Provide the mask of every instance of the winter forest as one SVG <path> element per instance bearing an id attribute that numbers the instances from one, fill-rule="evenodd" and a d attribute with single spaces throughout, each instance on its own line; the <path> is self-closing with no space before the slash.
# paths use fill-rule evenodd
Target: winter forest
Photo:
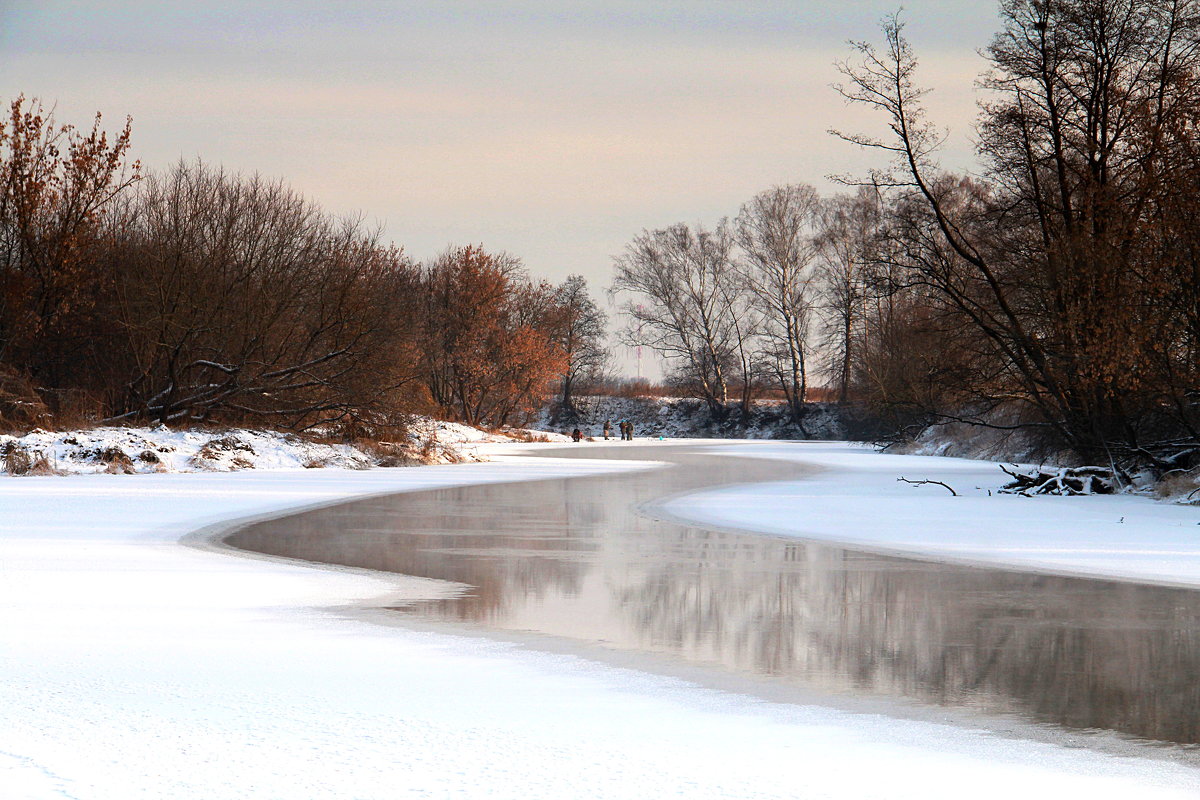
<path id="1" fill-rule="evenodd" d="M 885 23 L 883 44 L 859 43 L 839 67 L 845 81 L 837 89 L 847 100 L 879 111 L 879 132 L 833 132 L 850 142 L 890 157 L 876 171 L 841 179 L 855 190 L 823 200 L 808 186 L 784 186 L 766 191 L 711 228 L 682 224 L 638 236 L 618 260 L 615 286 L 635 292 L 629 335 L 673 355 L 684 368 L 676 375 L 720 412 L 732 388 L 744 405 L 760 386 L 774 385 L 798 411 L 812 375 L 840 402 L 861 402 L 878 418 L 884 437 L 901 438 L 949 420 L 1021 433 L 1045 452 L 1066 452 L 1081 461 L 1164 472 L 1194 463 L 1200 443 L 1200 203 L 1200 158 L 1196 146 L 1200 112 L 1200 13 L 1194 4 L 1163 2 L 1012 2 L 1002 3 L 1004 26 L 990 45 L 978 129 L 979 170 L 969 175 L 943 171 L 936 158 L 943 134 L 923 110 L 918 64 L 898 17 Z"/>
<path id="2" fill-rule="evenodd" d="M 701 400 L 712 419 L 735 419 L 760 401 L 780 404 L 798 421 L 815 399 L 851 411 L 878 440 L 899 441 L 947 421 L 1017 434 L 1031 447 L 1075 461 L 1164 473 L 1200 459 L 1200 168 L 1200 17 L 1195 4 L 1149 0 L 1042 2 L 1005 0 L 982 82 L 975 169 L 966 174 L 942 170 L 937 157 L 944 133 L 923 109 L 919 63 L 898 16 L 885 22 L 880 43 L 853 43 L 840 67 L 843 99 L 878 111 L 876 129 L 830 132 L 865 152 L 862 174 L 839 176 L 840 193 L 782 181 L 720 219 L 641 231 L 613 258 L 614 341 L 654 349 L 669 367 L 663 390 Z M 0 128 L 0 421 L 6 427 L 86 422 L 220 422 L 377 436 L 417 412 L 493 427 L 517 423 L 551 402 L 570 411 L 577 395 L 612 389 L 608 318 L 580 276 L 553 286 L 528 274 L 518 256 L 471 243 L 419 264 L 358 219 L 336 218 L 280 180 L 233 173 L 199 160 L 152 171 L 129 159 L 132 122 L 113 132 L 60 125 L 39 99 L 18 97 Z"/>
<path id="3" fill-rule="evenodd" d="M 230 173 L 202 162 L 180 163 L 165 172 L 151 174 L 126 158 L 131 127 L 110 138 L 97 124 L 87 133 L 56 124 L 38 101 L 18 98 L 0 135 L 3 159 L 0 354 L 4 395 L 0 415 L 9 425 L 63 417 L 103 422 L 186 423 L 217 421 L 304 429 L 334 424 L 350 435 L 368 425 L 379 436 L 409 412 L 434 412 L 474 424 L 501 425 L 540 402 L 549 383 L 571 373 L 598 342 L 580 343 L 580 314 L 596 314 L 578 278 L 557 287 L 530 279 L 516 257 L 475 246 L 454 247 L 427 264 L 417 264 L 355 219 L 335 219 L 279 181 Z"/>

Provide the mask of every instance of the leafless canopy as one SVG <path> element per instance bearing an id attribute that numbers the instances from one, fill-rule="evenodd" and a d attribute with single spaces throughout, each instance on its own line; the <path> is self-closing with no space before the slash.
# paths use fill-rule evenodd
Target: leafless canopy
<path id="1" fill-rule="evenodd" d="M 881 189 L 890 190 L 889 257 L 902 272 L 902 283 L 924 299 L 926 322 L 951 329 L 957 319 L 963 346 L 973 354 L 972 369 L 962 373 L 958 407 L 1016 407 L 1018 419 L 1050 428 L 1061 443 L 1089 462 L 1132 457 L 1162 467 L 1197 445 L 1198 398 L 1196 306 L 1197 122 L 1200 118 L 1200 14 L 1194 0 L 1006 0 L 1000 4 L 1003 27 L 986 53 L 992 66 L 984 81 L 992 99 L 983 105 L 978 144 L 984 168 L 977 180 L 951 176 L 939 171 L 935 154 L 941 138 L 924 116 L 915 57 L 896 18 L 885 23 L 883 47 L 859 43 L 844 70 L 843 96 L 883 112 L 889 134 L 883 138 L 848 135 L 849 140 L 893 155 L 891 169 L 870 176 Z"/>
<path id="2" fill-rule="evenodd" d="M 616 257 L 612 291 L 632 294 L 622 309 L 630 321 L 622 336 L 631 345 L 651 347 L 674 365 L 684 379 L 694 384 L 715 415 L 723 415 L 729 394 L 730 377 L 739 363 L 739 346 L 745 339 L 735 310 L 742 293 L 730 261 L 733 241 L 728 224 L 723 220 L 713 231 L 680 223 L 661 230 L 643 231 L 627 247 L 623 255 Z"/>

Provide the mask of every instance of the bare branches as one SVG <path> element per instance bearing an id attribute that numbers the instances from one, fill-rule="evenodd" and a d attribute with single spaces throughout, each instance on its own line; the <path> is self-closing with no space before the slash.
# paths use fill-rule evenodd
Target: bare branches
<path id="1" fill-rule="evenodd" d="M 555 290 L 555 302 L 561 310 L 559 343 L 566 357 L 566 366 L 562 380 L 560 403 L 565 410 L 573 411 L 573 392 L 579 382 L 599 378 L 609 362 L 609 353 L 605 345 L 607 334 L 607 317 L 598 307 L 587 291 L 586 279 L 579 275 L 572 275 Z"/>
<path id="2" fill-rule="evenodd" d="M 739 253 L 734 262 L 740 280 L 749 292 L 749 298 L 762 320 L 761 358 L 777 377 L 794 420 L 799 420 L 806 397 L 808 382 L 807 352 L 812 346 L 808 336 L 812 309 L 816 300 L 813 285 L 813 265 L 818 253 L 816 229 L 821 207 L 819 196 L 811 186 L 794 184 L 774 188 L 760 193 L 743 205 L 736 220 L 736 231 Z"/>
<path id="3" fill-rule="evenodd" d="M 627 343 L 652 347 L 670 362 L 675 362 L 685 380 L 692 382 L 715 415 L 723 415 L 728 396 L 731 374 L 739 368 L 739 348 L 748 339 L 735 310 L 743 290 L 735 279 L 731 261 L 733 240 L 725 220 L 713 230 L 679 224 L 661 230 L 641 232 L 626 248 L 625 253 L 616 258 L 612 292 L 628 292 L 632 297 L 622 309 L 631 321 L 623 333 Z"/>
<path id="4" fill-rule="evenodd" d="M 854 59 L 837 62 L 838 71 L 847 79 L 847 83 L 834 85 L 835 90 L 847 101 L 876 109 L 886 116 L 893 137 L 884 139 L 868 135 L 830 130 L 832 134 L 861 147 L 881 150 L 891 154 L 902 171 L 909 174 L 915 186 L 920 184 L 922 171 L 937 166 L 930 160 L 943 143 L 945 135 L 937 133 L 927 121 L 921 100 L 929 91 L 916 84 L 915 76 L 918 62 L 903 32 L 904 25 L 896 14 L 884 20 L 883 27 L 885 42 L 882 52 L 869 42 L 852 41 L 850 45 L 855 54 Z M 884 183 L 894 183 L 894 179 L 885 178 Z"/>
<path id="5" fill-rule="evenodd" d="M 956 491 L 950 486 L 943 482 L 929 479 L 916 481 L 910 480 L 903 477 L 900 477 L 896 480 L 916 486 L 927 485 L 938 485 L 948 490 L 952 496 L 958 496 Z"/>
<path id="6" fill-rule="evenodd" d="M 965 398 L 1008 399 L 1019 407 L 1019 425 L 1052 428 L 1063 446 L 1092 461 L 1117 453 L 1153 463 L 1165 453 L 1141 444 L 1171 431 L 1199 439 L 1200 407 L 1189 394 L 1196 386 L 1200 315 L 1182 309 L 1195 307 L 1197 272 L 1195 189 L 1200 186 L 1200 155 L 1194 145 L 1200 100 L 1200 7 L 1194 0 L 1119 0 L 1115 2 L 1007 0 L 1001 5 L 1002 29 L 986 53 L 993 65 L 983 83 L 994 95 L 982 108 L 979 149 L 985 168 L 979 181 L 941 175 L 935 156 L 940 140 L 920 108 L 924 92 L 914 79 L 917 63 L 897 18 L 884 21 L 882 46 L 853 42 L 853 57 L 838 66 L 848 81 L 837 90 L 848 100 L 883 113 L 887 134 L 880 137 L 838 134 L 857 145 L 882 150 L 892 157 L 891 173 L 871 177 L 890 196 L 886 256 L 900 274 L 900 293 L 926 308 L 927 326 L 949 331 L 976 354 L 975 368 L 963 370 L 958 409 L 933 406 L 927 411 L 962 417 Z"/>

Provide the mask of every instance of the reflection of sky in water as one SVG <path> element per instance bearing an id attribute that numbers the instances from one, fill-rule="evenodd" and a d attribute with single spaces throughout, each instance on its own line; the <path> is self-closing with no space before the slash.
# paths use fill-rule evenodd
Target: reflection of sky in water
<path id="1" fill-rule="evenodd" d="M 1076 728 L 1104 728 L 1178 742 L 1200 742 L 1200 629 L 1200 592 L 946 565 L 876 555 L 784 538 L 708 530 L 646 520 L 631 509 L 654 497 L 716 485 L 795 477 L 796 465 L 656 448 L 652 458 L 676 461 L 679 467 L 654 472 L 439 490 L 357 501 L 252 526 L 232 537 L 231 544 L 263 552 L 454 581 L 474 587 L 461 598 L 415 604 L 405 612 L 504 631 L 528 631 L 633 650 L 653 652 L 826 689 L 907 696 L 930 702 L 1014 712 Z M 610 450 L 637 457 L 634 446 Z"/>

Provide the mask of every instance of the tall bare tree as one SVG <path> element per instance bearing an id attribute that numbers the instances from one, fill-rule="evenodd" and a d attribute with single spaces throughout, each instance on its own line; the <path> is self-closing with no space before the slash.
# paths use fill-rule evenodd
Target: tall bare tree
<path id="1" fill-rule="evenodd" d="M 832 197 L 822 203 L 818 239 L 820 257 L 817 268 L 821 315 L 824 323 L 823 349 L 829 365 L 829 374 L 837 390 L 838 401 L 843 403 L 848 400 L 857 345 L 860 338 L 865 304 L 872 293 L 882 217 L 880 194 L 872 187 L 861 187 L 857 193 Z"/>
<path id="2" fill-rule="evenodd" d="M 740 290 L 731 260 L 733 240 L 726 220 L 711 230 L 679 223 L 664 229 L 642 232 L 627 245 L 624 253 L 616 258 L 612 292 L 629 292 L 633 297 L 622 307 L 630 322 L 622 334 L 625 341 L 633 346 L 648 346 L 664 357 L 681 380 L 693 386 L 716 418 L 727 413 L 731 373 L 737 373 L 739 361 L 738 348 L 742 341 L 733 309 Z"/>
<path id="3" fill-rule="evenodd" d="M 609 352 L 605 344 L 607 336 L 607 317 L 588 293 L 586 280 L 581 275 L 571 275 L 555 290 L 555 300 L 562 310 L 560 342 L 566 357 L 566 369 L 562 378 L 560 400 L 562 408 L 567 411 L 574 411 L 574 392 L 580 381 L 599 378 L 609 362 Z"/>
<path id="4" fill-rule="evenodd" d="M 794 184 L 772 188 L 757 195 L 743 206 L 736 220 L 737 241 L 740 246 L 740 255 L 736 260 L 738 275 L 760 312 L 766 354 L 794 419 L 799 419 L 806 398 L 808 382 L 806 355 L 811 314 L 815 298 L 813 270 L 818 251 L 815 235 L 821 207 L 819 195 L 812 186 Z"/>
<path id="5" fill-rule="evenodd" d="M 897 249 L 914 282 L 932 289 L 937 300 L 983 336 L 998 367 L 972 389 L 979 397 L 1026 406 L 1082 459 L 1143 458 L 1159 464 L 1177 443 L 1171 433 L 1146 424 L 1163 404 L 1162 387 L 1152 387 L 1147 371 L 1164 339 L 1176 336 L 1161 313 L 1164 276 L 1159 237 L 1163 195 L 1184 145 L 1195 136 L 1200 107 L 1200 14 L 1193 0 L 1006 0 L 1001 3 L 1002 29 L 987 52 L 992 68 L 985 80 L 995 99 L 983 106 L 979 148 L 985 168 L 978 182 L 945 176 L 935 160 L 941 137 L 925 118 L 915 74 L 917 62 L 897 20 L 886 23 L 884 48 L 859 43 L 854 63 L 843 64 L 846 97 L 884 112 L 891 134 L 888 138 L 846 137 L 895 155 L 895 171 L 875 176 L 878 183 L 900 188 L 918 200 L 895 228 Z M 1176 399 L 1176 428 L 1197 413 L 1187 391 Z"/>

